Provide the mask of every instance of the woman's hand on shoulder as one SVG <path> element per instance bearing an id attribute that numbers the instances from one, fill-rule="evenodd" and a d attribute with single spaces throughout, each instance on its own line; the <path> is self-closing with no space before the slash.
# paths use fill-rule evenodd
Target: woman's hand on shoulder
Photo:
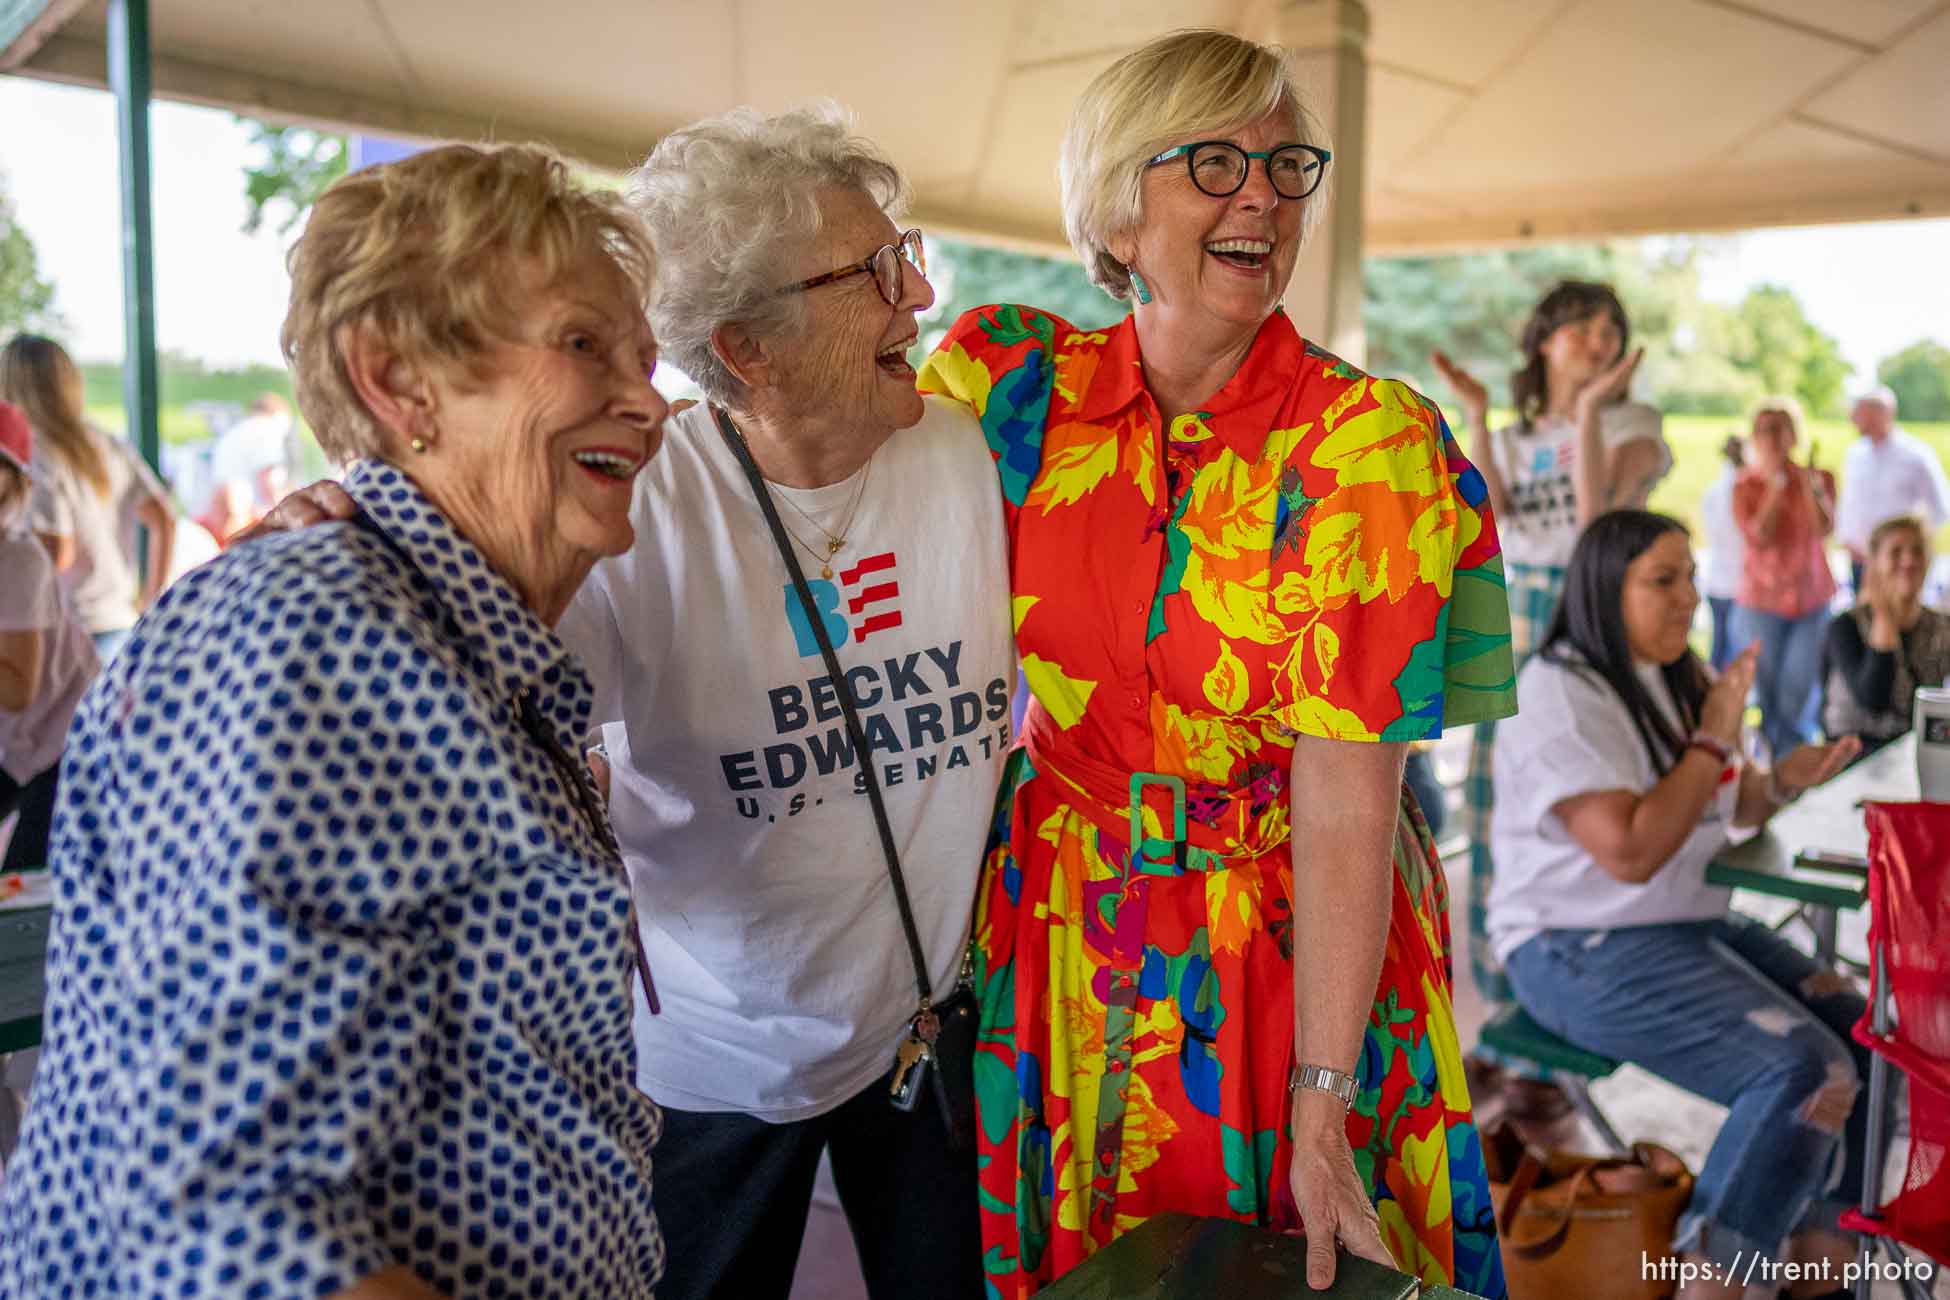
<path id="1" fill-rule="evenodd" d="M 1487 388 L 1472 375 L 1458 365 L 1444 352 L 1438 350 L 1431 352 L 1431 362 L 1456 394 L 1472 427 L 1486 429 L 1489 397 Z"/>
<path id="2" fill-rule="evenodd" d="M 328 480 L 319 480 L 287 495 L 262 519 L 232 539 L 232 545 L 280 532 L 298 530 L 320 524 L 349 519 L 357 510 L 357 505 L 338 483 Z"/>
<path id="3" fill-rule="evenodd" d="M 1357 1172 L 1347 1138 L 1345 1108 L 1337 1096 L 1316 1090 L 1300 1089 L 1292 1096 L 1293 1152 L 1289 1184 L 1307 1235 L 1307 1283 L 1317 1291 L 1332 1285 L 1336 1272 L 1336 1242 L 1353 1254 L 1390 1268 L 1397 1267 L 1382 1238 L 1378 1217 Z"/>
<path id="4" fill-rule="evenodd" d="M 1748 697 L 1754 683 L 1760 646 L 1756 642 L 1734 658 L 1710 687 L 1701 708 L 1700 729 L 1735 751 L 1740 747 L 1741 727 Z"/>

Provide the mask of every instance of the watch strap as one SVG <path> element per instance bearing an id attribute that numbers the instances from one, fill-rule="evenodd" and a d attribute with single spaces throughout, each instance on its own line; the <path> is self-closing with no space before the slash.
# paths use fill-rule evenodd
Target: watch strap
<path id="1" fill-rule="evenodd" d="M 1289 1081 L 1288 1093 L 1301 1089 L 1311 1089 L 1328 1092 L 1340 1099 L 1347 1108 L 1352 1109 L 1358 1085 L 1355 1077 L 1350 1073 L 1312 1064 L 1295 1065 Z"/>

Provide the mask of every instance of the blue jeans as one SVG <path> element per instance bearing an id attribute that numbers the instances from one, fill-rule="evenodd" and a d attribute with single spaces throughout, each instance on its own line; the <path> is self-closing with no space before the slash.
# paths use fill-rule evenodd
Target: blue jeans
<path id="1" fill-rule="evenodd" d="M 1755 681 L 1755 691 L 1762 714 L 1761 729 L 1775 762 L 1812 737 L 1803 727 L 1817 689 L 1822 644 L 1829 617 L 1824 607 L 1792 619 L 1736 604 L 1732 618 L 1734 654 L 1758 641 L 1761 646 Z"/>
<path id="2" fill-rule="evenodd" d="M 1731 597 L 1709 596 L 1707 600 L 1711 615 L 1712 631 L 1710 654 L 1710 665 L 1716 673 L 1724 669 L 1735 653 L 1731 624 L 1733 601 Z"/>
<path id="3" fill-rule="evenodd" d="M 1640 1066 L 1729 1109 L 1674 1238 L 1675 1251 L 1698 1251 L 1730 1268 L 1740 1252 L 1776 1257 L 1782 1242 L 1797 1231 L 1835 1228 L 1837 1214 L 1859 1195 L 1864 1159 L 1868 1053 L 1848 1036 L 1865 1000 L 1814 960 L 1758 922 L 1731 915 L 1720 920 L 1616 929 L 1545 931 L 1513 951 L 1505 967 L 1520 1002 L 1540 1024 L 1581 1047 Z"/>

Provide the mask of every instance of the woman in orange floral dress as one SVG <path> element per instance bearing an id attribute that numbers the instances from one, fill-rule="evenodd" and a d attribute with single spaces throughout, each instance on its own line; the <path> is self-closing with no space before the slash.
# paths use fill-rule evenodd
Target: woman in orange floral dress
<path id="1" fill-rule="evenodd" d="M 921 372 L 922 387 L 969 403 L 995 451 L 1007 508 L 1017 641 L 1035 701 L 1002 794 L 978 896 L 976 961 L 984 1024 L 976 1065 L 986 1274 L 995 1295 L 1026 1296 L 1149 1216 L 1172 1209 L 1310 1231 L 1309 1282 L 1327 1283 L 1333 1244 L 1493 1298 L 1506 1290 L 1450 1005 L 1446 890 L 1427 828 L 1400 786 L 1406 742 L 1514 710 L 1507 616 L 1496 535 L 1482 484 L 1432 404 L 1400 383 L 1372 378 L 1304 341 L 1279 307 L 1328 168 L 1279 53 L 1221 33 L 1194 31 L 1158 40 L 1107 69 L 1079 101 L 1065 141 L 1062 172 L 1067 226 L 1095 282 L 1138 305 L 1119 326 L 1087 333 L 1029 307 L 990 307 L 964 315 Z"/>

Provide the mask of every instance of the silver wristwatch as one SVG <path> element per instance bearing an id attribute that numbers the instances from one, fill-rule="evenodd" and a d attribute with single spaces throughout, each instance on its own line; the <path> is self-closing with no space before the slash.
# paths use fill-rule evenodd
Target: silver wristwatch
<path id="1" fill-rule="evenodd" d="M 1307 1088 L 1328 1092 L 1341 1100 L 1346 1108 L 1351 1109 L 1354 1102 L 1357 1086 L 1356 1080 L 1352 1074 L 1311 1064 L 1301 1064 L 1295 1066 L 1289 1082 L 1289 1094 L 1298 1089 Z"/>

